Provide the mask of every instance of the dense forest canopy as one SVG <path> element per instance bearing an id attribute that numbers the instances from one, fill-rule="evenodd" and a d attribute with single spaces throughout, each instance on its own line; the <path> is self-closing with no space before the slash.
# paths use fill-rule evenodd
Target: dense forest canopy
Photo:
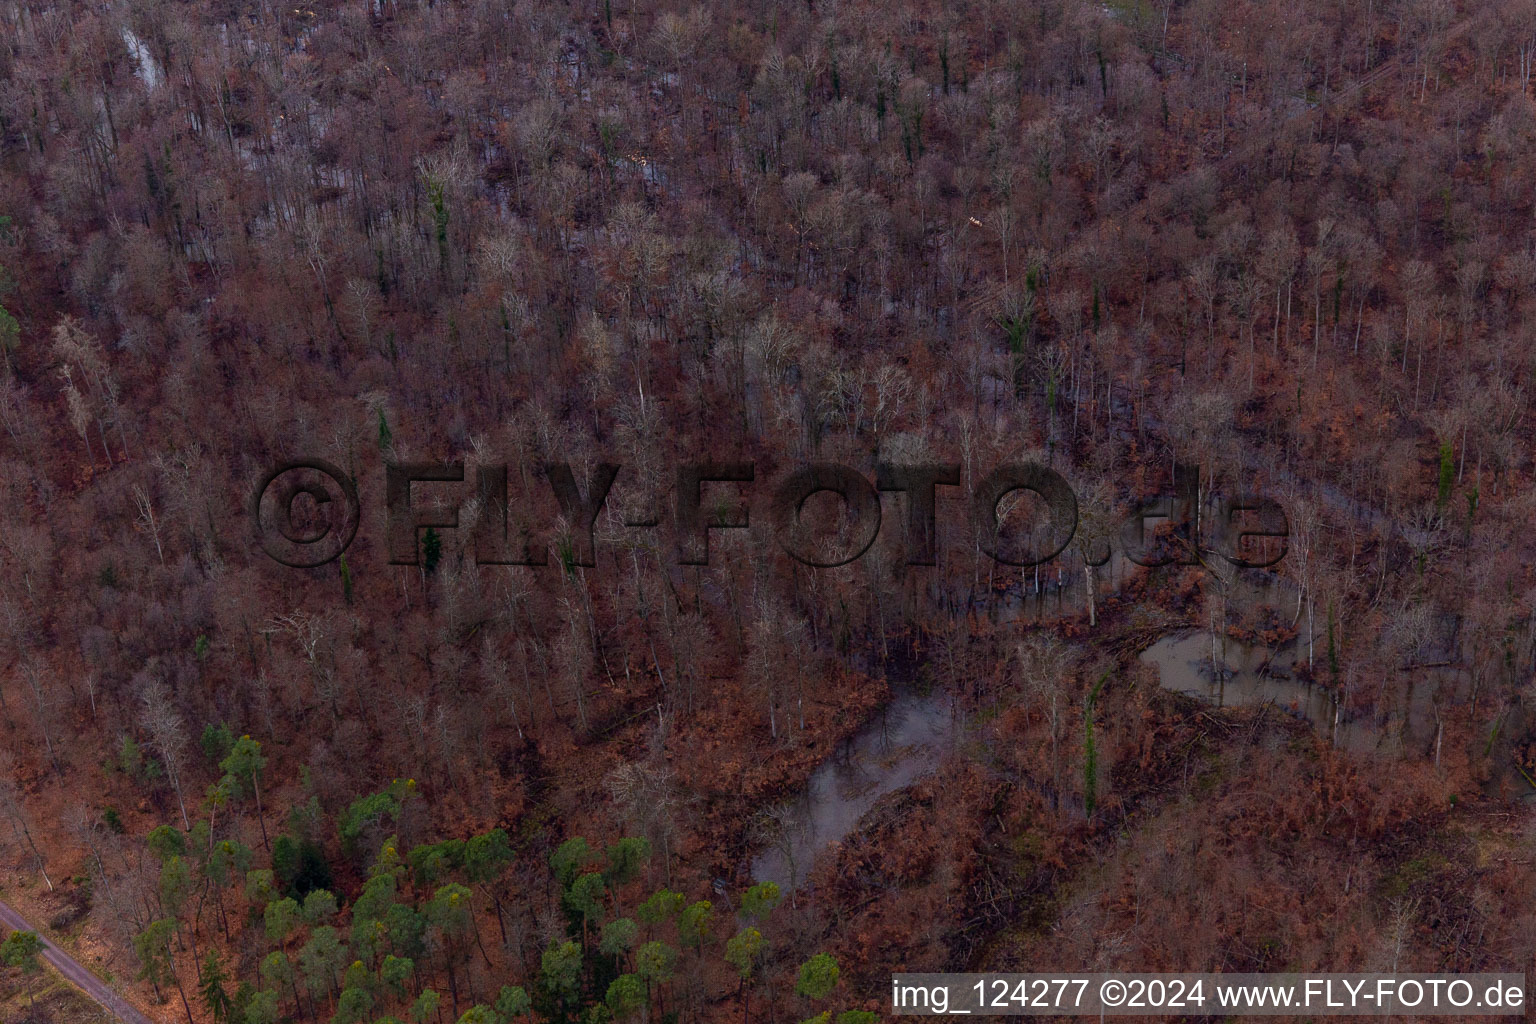
<path id="1" fill-rule="evenodd" d="M 1536 948 L 1531 851 L 1536 752 L 1531 393 L 1536 382 L 1535 4 L 1528 0 L 1020 0 L 692 4 L 679 0 L 364 0 L 293 7 L 195 0 L 0 3 L 0 856 L 0 896 L 157 1020 L 190 1023 L 877 1020 L 892 970 L 1525 970 Z M 753 464 L 753 485 L 724 473 L 700 490 L 696 513 L 719 526 L 806 463 L 840 464 L 880 491 L 885 525 L 863 558 L 823 569 L 791 556 L 758 506 L 709 536 L 708 565 L 679 556 L 679 466 L 704 461 Z M 1289 520 L 1286 557 L 1263 571 L 1191 554 L 1147 570 L 1123 562 L 1125 516 L 1196 478 L 1190 507 L 1241 494 L 1273 497 Z M 360 493 L 358 537 L 342 557 L 308 569 L 277 564 L 252 536 L 252 484 L 293 457 L 335 465 Z M 997 465 L 1048 465 L 1075 493 L 1077 532 L 1047 566 L 1018 569 L 986 554 L 987 529 L 1024 534 L 1043 506 L 1016 493 L 978 523 L 968 497 Z M 796 795 L 869 743 L 900 751 L 921 725 L 943 749 L 862 805 L 835 841 L 805 845 Z M 1174 691 L 1155 654 L 1184 636 L 1209 678 L 1295 685 L 1298 704 L 1224 707 Z M 416 484 L 413 500 L 456 518 L 404 536 L 412 565 L 391 564 L 386 466 L 460 462 L 464 485 Z M 0 977 L 0 1005 L 42 1021 L 63 1013 L 19 937 Z M 882 484 L 882 466 L 944 466 L 931 539 L 910 528 L 913 493 Z M 857 523 L 827 494 L 801 509 L 822 544 L 847 544 Z M 536 566 L 478 564 L 475 530 L 489 520 Z M 605 476 L 620 466 L 589 538 L 571 514 Z M 502 465 L 505 509 L 475 483 Z M 881 708 L 944 706 L 903 726 Z"/>

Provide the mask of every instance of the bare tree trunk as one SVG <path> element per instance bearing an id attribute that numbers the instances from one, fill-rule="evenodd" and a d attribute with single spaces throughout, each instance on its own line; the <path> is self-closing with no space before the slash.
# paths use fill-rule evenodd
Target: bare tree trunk
<path id="1" fill-rule="evenodd" d="M 1096 609 L 1095 580 L 1093 568 L 1085 559 L 1083 568 L 1084 572 L 1089 613 L 1090 617 L 1090 627 L 1096 627 Z"/>

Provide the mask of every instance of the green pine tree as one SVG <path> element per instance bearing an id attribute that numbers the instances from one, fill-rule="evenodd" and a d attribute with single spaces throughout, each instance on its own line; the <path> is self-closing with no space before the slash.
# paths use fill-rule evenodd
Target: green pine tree
<path id="1" fill-rule="evenodd" d="M 29 931 L 13 931 L 0 945 L 0 961 L 8 966 L 20 969 L 26 979 L 29 1008 L 33 1005 L 33 994 L 30 976 L 40 971 L 39 955 L 42 950 L 43 944 L 37 933 Z"/>
<path id="2" fill-rule="evenodd" d="M 840 977 L 840 968 L 830 954 L 820 953 L 813 956 L 800 967 L 795 986 L 796 994 L 811 1000 L 820 1000 L 825 998 L 837 984 Z"/>
<path id="3" fill-rule="evenodd" d="M 3 375 L 8 377 L 12 369 L 12 354 L 19 346 L 19 323 L 4 307 L 0 305 L 0 367 L 3 367 Z"/>
<path id="4" fill-rule="evenodd" d="M 441 537 L 434 528 L 428 527 L 422 537 L 423 568 L 426 574 L 431 575 L 435 570 L 441 559 Z"/>
<path id="5" fill-rule="evenodd" d="M 1109 675 L 1106 671 L 1091 690 L 1085 703 L 1084 715 L 1085 729 L 1084 798 L 1086 816 L 1091 817 L 1095 809 L 1097 796 L 1098 767 L 1093 725 L 1094 706 L 1101 690 Z"/>
<path id="6" fill-rule="evenodd" d="M 233 1019 L 234 1004 L 225 987 L 227 978 L 217 953 L 210 951 L 206 956 L 203 967 L 203 980 L 199 990 L 203 1004 L 216 1024 Z"/>

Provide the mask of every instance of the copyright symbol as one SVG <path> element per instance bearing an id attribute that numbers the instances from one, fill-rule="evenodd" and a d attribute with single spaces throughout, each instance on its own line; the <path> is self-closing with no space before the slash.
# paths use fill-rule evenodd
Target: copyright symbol
<path id="1" fill-rule="evenodd" d="M 1105 981 L 1101 986 L 1100 999 L 1103 1005 L 1111 1007 L 1118 1006 L 1123 1003 L 1126 997 L 1126 987 L 1124 983 L 1113 979 Z"/>
<path id="2" fill-rule="evenodd" d="M 360 506 L 355 484 L 335 466 L 317 458 L 287 460 L 266 473 L 254 488 L 250 506 L 251 521 L 261 548 L 279 564 L 296 568 L 318 567 L 339 557 L 354 539 L 360 518 Z"/>

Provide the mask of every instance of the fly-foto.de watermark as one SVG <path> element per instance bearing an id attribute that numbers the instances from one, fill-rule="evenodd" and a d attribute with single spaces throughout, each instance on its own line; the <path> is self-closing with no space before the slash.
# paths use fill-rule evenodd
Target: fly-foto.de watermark
<path id="1" fill-rule="evenodd" d="M 882 530 L 882 494 L 903 494 L 899 531 L 907 565 L 936 565 L 940 501 L 962 485 L 959 463 L 877 464 L 873 480 L 849 466 L 821 461 L 792 468 L 773 481 L 759 481 L 754 461 L 689 461 L 676 467 L 669 512 L 675 559 L 681 565 L 708 565 L 711 532 L 751 528 L 751 508 L 740 500 L 766 482 L 771 535 L 788 556 L 807 567 L 830 568 L 851 564 L 868 552 Z M 457 530 L 465 503 L 475 502 L 469 549 L 478 565 L 541 566 L 549 564 L 552 543 L 566 566 L 596 566 L 595 528 L 623 468 L 618 463 L 597 463 L 582 482 L 568 463 L 550 462 L 525 476 L 544 483 L 557 511 L 543 527 L 526 522 L 537 504 L 511 505 L 507 464 L 481 464 L 467 480 L 463 461 L 386 463 L 384 498 L 388 562 L 395 565 L 419 565 L 424 531 Z M 1172 493 L 1144 500 L 1081 552 L 1091 566 L 1107 563 L 1115 540 L 1129 560 L 1141 566 L 1191 565 L 1215 555 L 1240 568 L 1273 567 L 1287 552 L 1288 522 L 1282 506 L 1265 496 L 1245 495 L 1202 501 L 1197 468 L 1177 466 Z M 355 539 L 362 516 L 357 481 L 325 460 L 299 457 L 276 465 L 256 482 L 248 511 L 258 544 L 274 561 L 289 567 L 314 568 L 337 559 Z M 1031 461 L 996 465 L 963 495 L 975 545 L 997 562 L 1019 567 L 1041 566 L 1059 556 L 1078 534 L 1081 508 L 1068 481 L 1058 471 Z M 811 499 L 825 493 L 836 503 L 835 529 L 805 512 Z M 661 529 L 664 513 L 620 518 L 627 530 Z M 437 500 L 420 502 L 418 487 L 432 485 Z"/>

